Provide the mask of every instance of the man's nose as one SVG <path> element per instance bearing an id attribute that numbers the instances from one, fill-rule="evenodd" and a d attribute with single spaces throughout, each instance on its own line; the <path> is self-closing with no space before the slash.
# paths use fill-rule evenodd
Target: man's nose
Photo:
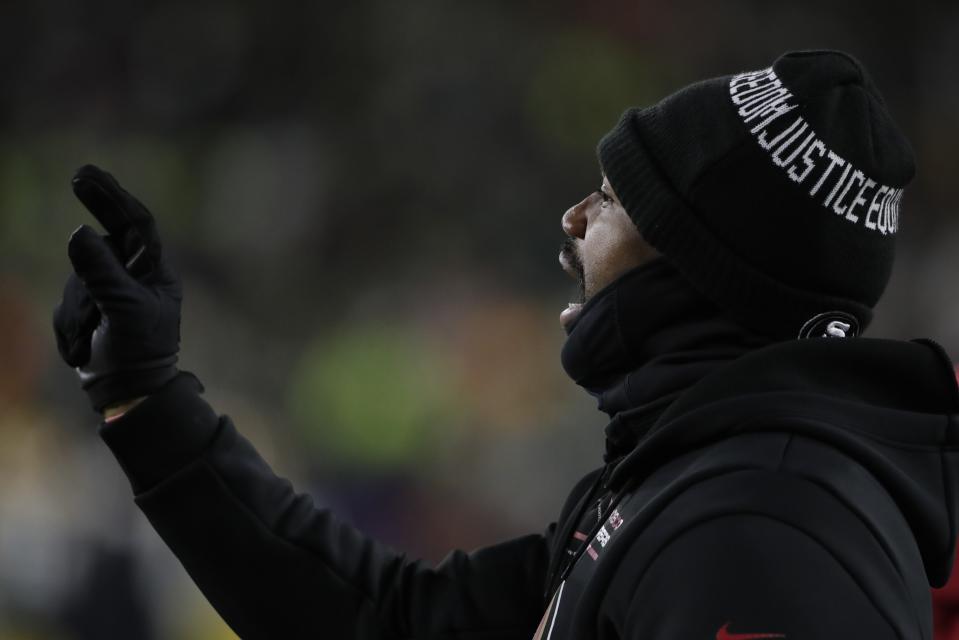
<path id="1" fill-rule="evenodd" d="M 567 210 L 562 217 L 562 226 L 563 230 L 568 236 L 583 239 L 585 235 L 587 223 L 587 218 L 586 213 L 594 194 L 590 194 L 577 204 Z"/>

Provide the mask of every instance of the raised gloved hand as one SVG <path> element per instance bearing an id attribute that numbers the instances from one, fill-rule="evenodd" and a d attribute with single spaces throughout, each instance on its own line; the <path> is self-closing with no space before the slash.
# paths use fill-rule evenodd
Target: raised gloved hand
<path id="1" fill-rule="evenodd" d="M 53 324 L 59 351 L 66 363 L 77 370 L 83 387 L 98 411 L 154 392 L 176 375 L 182 289 L 178 278 L 164 261 L 154 219 L 146 207 L 123 189 L 111 175 L 92 165 L 87 165 L 78 170 L 73 179 L 73 189 L 76 196 L 103 226 L 108 235 L 102 236 L 89 226 L 81 225 L 69 238 L 68 254 L 75 271 L 67 279 L 61 303 L 54 310 Z"/>

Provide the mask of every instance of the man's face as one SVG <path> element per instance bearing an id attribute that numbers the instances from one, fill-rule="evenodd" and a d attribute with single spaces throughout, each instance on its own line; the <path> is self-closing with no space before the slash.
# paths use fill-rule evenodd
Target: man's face
<path id="1" fill-rule="evenodd" d="M 560 323 L 566 328 L 578 315 L 584 302 L 625 272 L 642 264 L 658 254 L 654 248 L 644 240 L 617 198 L 608 180 L 604 175 L 601 190 L 592 193 L 564 213 L 561 226 L 568 237 L 559 255 L 559 260 L 564 270 L 579 281 L 581 288 L 581 300 L 571 303 L 560 315 Z"/>

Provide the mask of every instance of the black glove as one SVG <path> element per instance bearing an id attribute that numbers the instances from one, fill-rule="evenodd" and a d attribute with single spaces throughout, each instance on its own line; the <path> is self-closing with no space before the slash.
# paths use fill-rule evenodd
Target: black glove
<path id="1" fill-rule="evenodd" d="M 97 411 L 154 392 L 176 375 L 182 289 L 178 278 L 163 260 L 160 242 L 153 217 L 143 205 L 121 187 L 111 175 L 89 164 L 77 171 L 72 181 L 75 195 L 106 229 L 108 235 L 101 236 L 85 224 L 74 231 L 69 240 L 68 254 L 75 271 L 67 280 L 61 303 L 54 310 L 53 324 L 59 352 L 68 365 L 76 368 L 82 384 Z"/>

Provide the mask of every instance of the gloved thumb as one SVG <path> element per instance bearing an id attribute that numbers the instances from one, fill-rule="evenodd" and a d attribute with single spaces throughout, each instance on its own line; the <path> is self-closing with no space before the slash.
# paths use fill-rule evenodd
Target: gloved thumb
<path id="1" fill-rule="evenodd" d="M 104 237 L 87 225 L 81 225 L 71 235 L 68 245 L 68 255 L 76 273 L 94 299 L 100 301 L 114 293 L 119 289 L 138 284 L 127 271 Z"/>

